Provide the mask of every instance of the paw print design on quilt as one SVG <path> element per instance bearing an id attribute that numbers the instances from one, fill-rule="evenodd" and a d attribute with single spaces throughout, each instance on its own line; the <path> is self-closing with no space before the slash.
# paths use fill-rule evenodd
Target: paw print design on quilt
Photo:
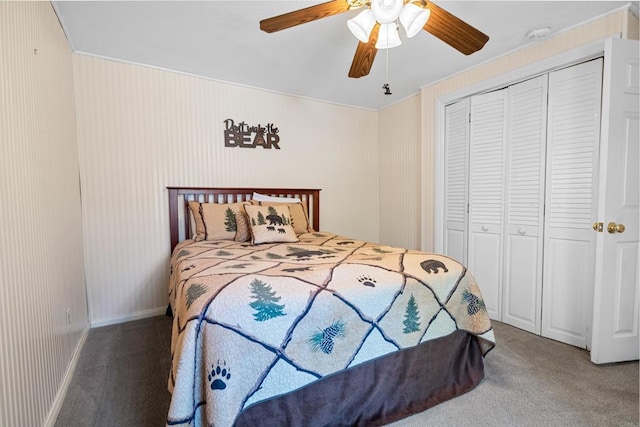
<path id="1" fill-rule="evenodd" d="M 226 362 L 222 362 L 222 368 L 219 360 L 217 366 L 211 365 L 212 368 L 207 377 L 210 384 L 211 390 L 224 390 L 227 386 L 226 380 L 228 382 L 231 378 L 231 370 L 226 368 Z"/>
<path id="2" fill-rule="evenodd" d="M 377 282 L 375 279 L 365 275 L 363 275 L 357 278 L 357 280 L 363 285 L 369 287 L 375 287 L 375 286 Z"/>

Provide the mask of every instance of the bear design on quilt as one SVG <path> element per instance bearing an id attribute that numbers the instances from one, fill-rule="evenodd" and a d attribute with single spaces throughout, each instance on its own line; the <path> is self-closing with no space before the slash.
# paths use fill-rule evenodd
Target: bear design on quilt
<path id="1" fill-rule="evenodd" d="M 440 268 L 444 273 L 448 272 L 448 270 L 444 264 L 440 261 L 432 259 L 429 259 L 424 261 L 420 263 L 420 265 L 427 273 L 431 273 L 438 274 Z"/>

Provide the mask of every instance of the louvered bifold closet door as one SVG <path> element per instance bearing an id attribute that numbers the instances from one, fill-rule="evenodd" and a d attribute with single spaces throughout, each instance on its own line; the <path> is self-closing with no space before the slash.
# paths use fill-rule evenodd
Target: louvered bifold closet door
<path id="1" fill-rule="evenodd" d="M 547 149 L 545 235 L 544 240 L 544 285 L 542 315 L 542 335 L 554 339 L 583 348 L 588 348 L 590 343 L 593 302 L 595 243 L 596 232 L 591 228 L 596 219 L 596 203 L 602 76 L 602 58 L 591 61 L 554 72 L 549 74 L 549 101 Z"/>
<path id="2" fill-rule="evenodd" d="M 547 74 L 539 77 L 508 87 L 508 104 L 506 158 L 506 223 L 504 247 L 504 288 L 503 321 L 507 323 L 533 333 L 540 334 L 542 281 L 544 185 L 545 175 L 545 160 L 547 105 Z"/>
<path id="3" fill-rule="evenodd" d="M 467 194 L 468 164 L 467 160 L 469 143 L 469 98 L 445 107 L 445 181 L 444 185 L 445 191 L 444 197 L 445 215 L 445 235 L 443 253 L 465 264 L 467 260 Z"/>
<path id="4" fill-rule="evenodd" d="M 502 271 L 504 213 L 505 150 L 506 130 L 506 121 L 505 121 L 507 89 L 497 91 L 472 97 L 471 101 L 469 189 L 469 221 L 468 266 L 481 288 L 488 313 L 494 319 L 501 320 Z"/>

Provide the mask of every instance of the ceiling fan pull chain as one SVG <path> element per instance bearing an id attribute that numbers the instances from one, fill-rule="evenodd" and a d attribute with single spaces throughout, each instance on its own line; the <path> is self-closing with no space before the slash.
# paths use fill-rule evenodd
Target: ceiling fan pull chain
<path id="1" fill-rule="evenodd" d="M 383 84 L 382 88 L 384 89 L 384 95 L 391 95 L 392 93 L 390 90 L 390 86 L 388 82 L 389 80 L 389 50 L 391 50 L 387 48 L 386 51 L 386 79 L 387 83 Z M 387 34 L 387 41 L 388 39 L 388 32 Z"/>

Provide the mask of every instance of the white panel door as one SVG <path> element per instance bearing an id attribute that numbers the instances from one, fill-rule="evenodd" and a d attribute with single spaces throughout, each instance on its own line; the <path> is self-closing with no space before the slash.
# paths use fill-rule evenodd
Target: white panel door
<path id="1" fill-rule="evenodd" d="M 508 87 L 508 99 L 506 163 L 506 221 L 504 251 L 504 288 L 503 321 L 507 323 L 533 333 L 540 334 L 542 285 L 543 225 L 546 132 L 547 120 L 547 74 L 539 77 Z"/>
<path id="2" fill-rule="evenodd" d="M 505 171 L 504 154 L 506 135 L 506 123 L 505 119 L 506 109 L 507 89 L 471 97 L 469 189 L 469 226 L 468 265 L 482 290 L 487 310 L 491 318 L 502 321 L 501 299 L 502 293 L 502 271 L 504 212 L 504 175 Z"/>
<path id="3" fill-rule="evenodd" d="M 444 186 L 445 224 L 444 253 L 466 265 L 467 259 L 467 196 L 469 129 L 469 98 L 445 107 L 445 182 Z"/>
<path id="4" fill-rule="evenodd" d="M 604 231 L 597 235 L 596 267 L 594 297 L 593 336 L 591 358 L 594 363 L 605 363 L 639 359 L 640 350 L 639 331 L 639 222 L 640 208 L 639 170 L 640 166 L 639 133 L 639 43 L 635 41 L 614 39 L 607 42 L 605 53 L 604 85 L 607 89 L 603 100 L 602 161 L 600 172 L 600 196 L 598 218 L 603 224 Z M 612 222 L 611 231 L 607 226 Z"/>
<path id="5" fill-rule="evenodd" d="M 542 324 L 541 334 L 546 337 L 584 348 L 590 347 L 592 321 L 595 248 L 595 236 L 591 225 L 596 221 L 601 92 L 602 82 L 602 58 L 554 72 L 549 74 L 549 89 L 546 178 L 546 208 L 545 217 Z"/>

